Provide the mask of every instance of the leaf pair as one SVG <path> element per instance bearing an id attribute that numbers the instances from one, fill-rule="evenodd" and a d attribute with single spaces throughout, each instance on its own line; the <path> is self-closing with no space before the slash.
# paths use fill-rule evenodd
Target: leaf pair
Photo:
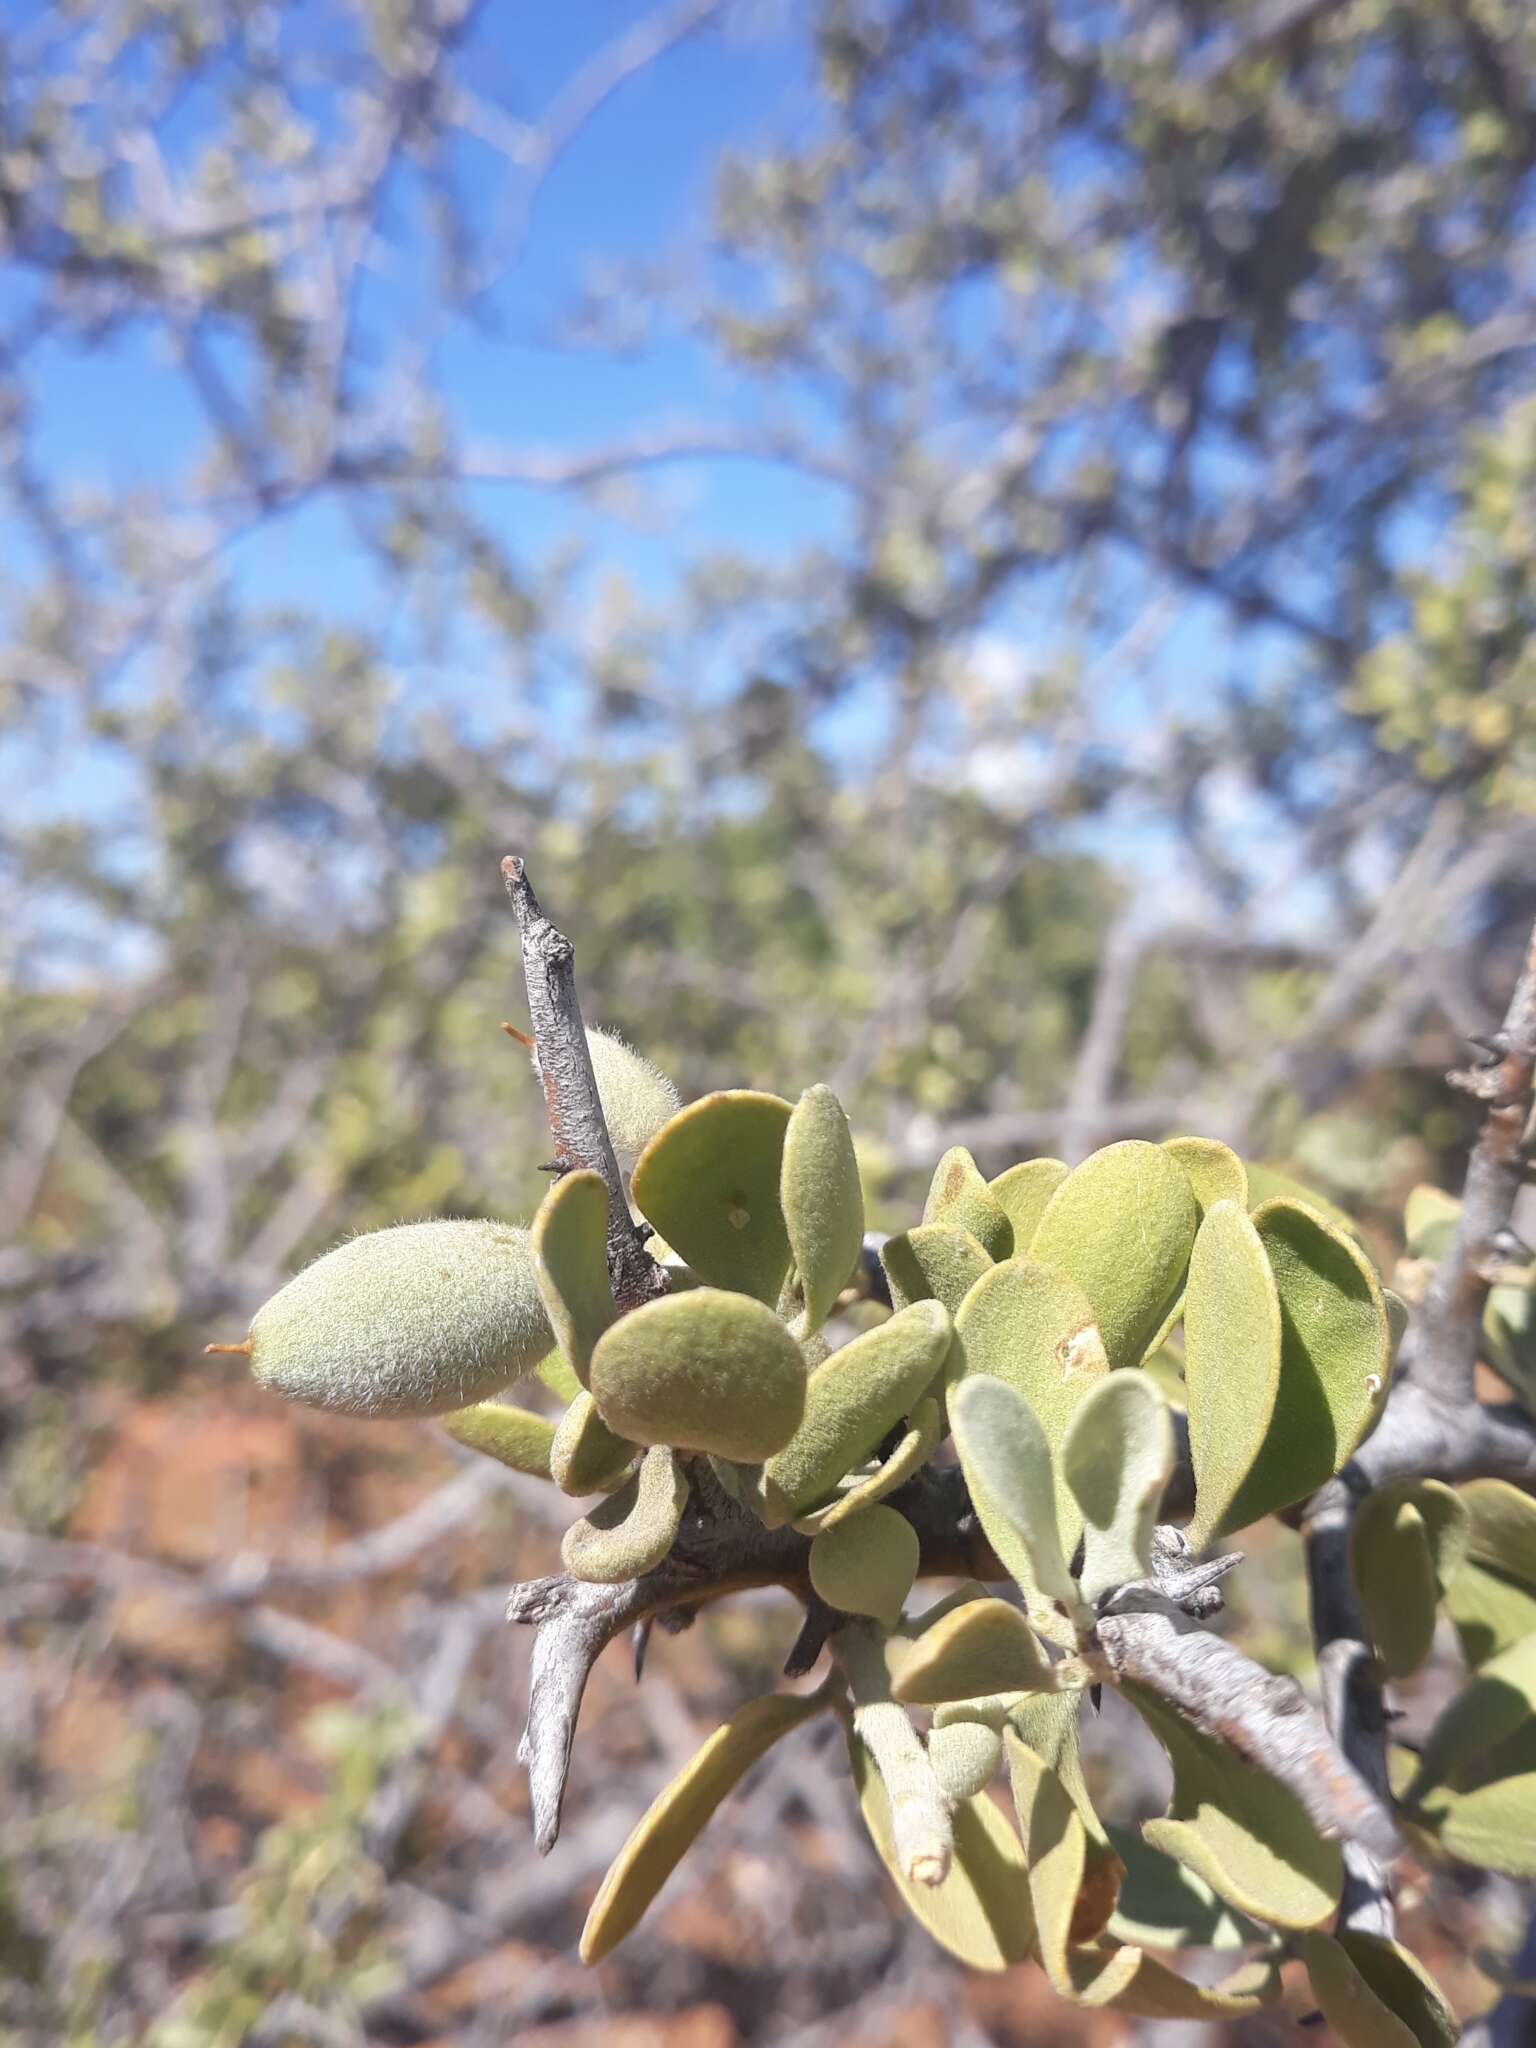
<path id="1" fill-rule="evenodd" d="M 1390 1370 L 1391 1334 L 1385 1300 L 1373 1269 L 1355 1244 L 1320 1215 L 1286 1198 L 1263 1202 L 1250 1219 L 1236 1203 L 1220 1199 L 1208 1210 L 1194 1243 L 1184 1310 L 1185 1380 L 1197 1502 L 1189 1540 L 1196 1549 L 1310 1494 L 1344 1465 L 1380 1414 Z"/>
<path id="2" fill-rule="evenodd" d="M 1050 1431 L 1018 1389 L 1001 1379 L 979 1372 L 963 1379 L 951 1397 L 951 1425 L 973 1505 L 994 1551 L 1023 1590 L 1032 1617 L 1044 1631 L 1063 1641 L 1060 1620 L 1074 1625 L 1113 1587 L 1147 1577 L 1150 1570 L 1152 1530 L 1174 1460 L 1174 1438 L 1167 1406 L 1151 1382 L 1138 1373 L 1114 1374 L 1091 1383 L 1062 1423 L 1059 1408 Z M 1085 1553 L 1081 1574 L 1075 1580 L 1068 1566 L 1059 1505 L 1064 1494 L 1070 1506 L 1071 1543 L 1081 1531 Z"/>
<path id="3" fill-rule="evenodd" d="M 1452 1857 L 1517 1878 L 1536 1878 L 1536 1634 L 1531 1634 L 1487 1661 L 1433 1725 L 1422 1749 L 1415 1777 L 1405 1793 L 1405 1803 L 1414 1817 Z"/>

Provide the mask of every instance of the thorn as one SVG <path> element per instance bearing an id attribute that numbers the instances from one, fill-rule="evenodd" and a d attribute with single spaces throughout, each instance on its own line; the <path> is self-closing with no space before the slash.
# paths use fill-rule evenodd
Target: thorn
<path id="1" fill-rule="evenodd" d="M 515 1041 L 531 1053 L 535 1050 L 535 1043 L 532 1037 L 518 1029 L 509 1022 L 503 1020 L 500 1025 L 501 1030 L 510 1038 Z"/>
<path id="2" fill-rule="evenodd" d="M 1481 1064 L 1496 1065 L 1511 1051 L 1511 1042 L 1507 1033 L 1501 1030 L 1491 1034 L 1467 1034 L 1467 1042 L 1486 1056 Z"/>
<path id="3" fill-rule="evenodd" d="M 652 1618 L 648 1617 L 636 1623 L 631 1636 L 635 1682 L 639 1684 L 642 1678 L 652 1629 Z"/>
<path id="4" fill-rule="evenodd" d="M 252 1348 L 251 1341 L 248 1339 L 238 1343 L 209 1343 L 203 1347 L 204 1355 L 224 1354 L 250 1356 Z"/>

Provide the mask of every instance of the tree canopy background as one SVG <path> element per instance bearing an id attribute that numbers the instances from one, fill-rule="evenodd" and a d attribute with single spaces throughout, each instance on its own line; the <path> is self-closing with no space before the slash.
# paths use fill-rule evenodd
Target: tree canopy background
<path id="1" fill-rule="evenodd" d="M 587 1857 L 529 1871 L 514 1765 L 520 1654 L 498 1635 L 495 1586 L 551 1540 L 529 1501 L 471 1484 L 427 1433 L 294 1423 L 199 1356 L 299 1264 L 350 1230 L 426 1214 L 529 1214 L 542 1188 L 538 1091 L 495 1025 L 516 1001 L 516 950 L 495 861 L 515 848 L 576 943 L 588 1005 L 694 1090 L 829 1080 L 854 1116 L 877 1222 L 906 1221 L 944 1144 L 968 1142 L 984 1165 L 1194 1127 L 1277 1159 L 1353 1205 L 1389 1251 L 1404 1189 L 1454 1162 L 1470 1125 L 1438 1086 L 1458 1035 L 1486 1023 L 1536 905 L 1535 23 L 1514 0 L 737 5 L 708 0 L 549 25 L 487 0 L 22 8 L 0 40 L 2 923 L 0 1049 L 6 1617 L 26 1670 L 6 1711 L 0 1938 L 17 1964 L 0 2009 L 20 2041 L 404 2039 L 577 2039 L 602 1993 L 562 1968 L 576 1901 L 681 1743 L 689 1695 L 776 1660 L 774 1631 L 679 1645 L 661 1693 L 605 1702 L 622 1790 L 592 1788 Z M 677 2041 L 798 2040 L 878 1983 L 915 2007 L 943 1971 L 884 1922 L 865 1865 L 804 1787 L 768 1779 L 757 1818 L 815 1844 L 840 1941 L 822 1955 L 734 1834 L 732 1939 L 682 1912 L 605 1995 L 674 2016 Z M 230 1599 L 237 1556 L 265 1557 L 291 1600 Z M 346 1547 L 418 1506 L 404 1552 Z M 604 183 L 577 175 L 607 123 L 624 122 Z M 503 1979 L 454 1977 L 501 1942 L 522 1959 Z"/>

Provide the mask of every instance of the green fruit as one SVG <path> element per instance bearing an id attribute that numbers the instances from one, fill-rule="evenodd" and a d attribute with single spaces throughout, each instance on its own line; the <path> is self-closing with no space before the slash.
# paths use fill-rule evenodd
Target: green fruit
<path id="1" fill-rule="evenodd" d="M 307 1267 L 256 1312 L 246 1348 L 250 1362 L 257 1381 L 276 1394 L 315 1407 L 368 1417 L 442 1414 L 484 1400 L 536 1366 L 551 1346 L 551 1331 L 536 1285 L 526 1231 L 486 1220 L 448 1220 L 398 1226 L 352 1238 Z"/>
<path id="2" fill-rule="evenodd" d="M 603 1419 L 618 1435 L 640 1444 L 666 1444 L 742 1463 L 757 1463 L 783 1448 L 800 1425 L 805 1405 L 807 1375 L 804 1357 L 782 1322 L 768 1308 L 744 1295 L 702 1287 L 646 1304 L 620 1319 L 600 1339 L 592 1355 L 590 1388 Z"/>

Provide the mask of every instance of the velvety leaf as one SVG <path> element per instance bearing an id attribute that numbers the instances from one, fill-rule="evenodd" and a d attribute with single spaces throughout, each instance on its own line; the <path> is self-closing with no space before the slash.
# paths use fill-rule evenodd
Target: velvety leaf
<path id="1" fill-rule="evenodd" d="M 792 1108 L 779 1097 L 749 1089 L 708 1094 L 676 1114 L 646 1147 L 635 1166 L 631 1185 L 634 1201 L 657 1232 L 708 1286 L 744 1292 L 771 1307 L 777 1305 L 792 1256 L 780 1200 L 783 1149 Z"/>
<path id="2" fill-rule="evenodd" d="M 1380 1415 L 1391 1371 L 1390 1330 L 1379 1281 L 1359 1246 L 1320 1217 L 1289 1201 L 1275 1200 L 1259 1207 L 1253 1219 L 1275 1275 L 1282 1316 L 1282 1358 L 1279 1390 L 1265 1443 L 1222 1526 L 1234 1530 L 1305 1497 L 1341 1469 Z"/>
<path id="3" fill-rule="evenodd" d="M 1455 1492 L 1437 1481 L 1402 1481 L 1376 1490 L 1358 1504 L 1350 1537 L 1350 1567 L 1379 1657 L 1389 1676 L 1402 1677 L 1418 1667 L 1432 1648 L 1438 1603 L 1465 1560 L 1470 1532 L 1470 1514 Z"/>
<path id="4" fill-rule="evenodd" d="M 1488 1756 L 1506 1738 L 1524 1727 L 1536 1712 L 1536 1634 L 1521 1640 L 1485 1663 L 1436 1719 L 1421 1748 L 1419 1770 L 1408 1796 L 1409 1803 L 1422 1803 L 1433 1788 L 1446 1783 L 1455 1789 L 1483 1777 Z"/>
<path id="5" fill-rule="evenodd" d="M 933 1888 L 904 1878 L 896 1855 L 887 1798 L 881 1777 L 863 1744 L 849 1735 L 850 1762 L 863 1818 L 876 1848 L 910 1913 L 942 1947 L 976 1970 L 998 1972 L 1033 1955 L 1034 1933 L 1022 1847 L 1010 1826 L 987 1793 L 963 1802 L 954 1809 L 954 1858 L 944 1882 Z"/>
<path id="6" fill-rule="evenodd" d="M 1079 1732 L 1082 1702 L 1082 1693 L 1070 1690 L 1058 1692 L 1037 1692 L 1024 1696 L 1007 1716 L 1017 1737 L 1055 1773 L 1079 1812 L 1089 1840 L 1091 1856 L 1094 1848 L 1109 1849 L 1109 1834 L 1091 1802 L 1081 1763 Z"/>
<path id="7" fill-rule="evenodd" d="M 1088 1297 L 1060 1271 L 1027 1258 L 1015 1258 L 993 1268 L 976 1282 L 958 1312 L 945 1376 L 953 1392 L 963 1380 L 979 1375 L 1003 1382 L 1024 1398 L 1052 1450 L 1058 1448 L 1079 1402 L 1109 1368 L 1104 1346 Z M 1080 1513 L 1059 1469 L 1054 1474 L 1056 1512 L 1063 1546 L 1070 1553 L 1080 1531 Z"/>
<path id="8" fill-rule="evenodd" d="M 927 1225 L 893 1237 L 882 1247 L 881 1258 L 896 1310 L 925 1299 L 937 1299 L 954 1315 L 975 1281 L 992 1268 L 992 1259 L 970 1232 L 949 1225 Z"/>
<path id="9" fill-rule="evenodd" d="M 765 1462 L 762 1488 L 763 1516 L 769 1527 L 777 1526 L 826 1496 L 842 1476 L 870 1456 L 897 1422 L 910 1413 L 943 1368 L 953 1332 L 950 1316 L 938 1301 L 921 1301 L 853 1339 L 816 1368 L 806 1381 L 803 1419 L 788 1443 Z"/>
<path id="10" fill-rule="evenodd" d="M 804 1305 L 798 1328 L 802 1333 L 821 1327 L 861 1257 L 864 1226 L 863 1199 L 856 1156 L 846 1116 L 831 1088 L 819 1084 L 805 1091 L 791 1114 L 783 1137 L 780 1201 L 794 1265 L 799 1277 Z"/>
<path id="11" fill-rule="evenodd" d="M 1146 1577 L 1151 1569 L 1151 1534 L 1175 1459 L 1174 1434 L 1168 1408 L 1155 1388 L 1141 1373 L 1118 1373 L 1097 1382 L 1072 1418 L 1061 1448 L 1061 1466 L 1084 1520 L 1084 1560 L 1078 1582 L 1084 1600 L 1092 1603 L 1111 1588 Z"/>
<path id="12" fill-rule="evenodd" d="M 1460 1795 L 1438 1790 L 1426 1804 L 1438 1843 L 1449 1856 L 1483 1870 L 1491 1870 L 1521 1881 L 1536 1879 L 1536 1770 L 1518 1776 L 1499 1779 Z"/>
<path id="13" fill-rule="evenodd" d="M 1008 1217 L 1012 1230 L 1014 1251 L 1027 1254 L 1047 1202 L 1070 1170 L 1065 1162 L 1049 1157 L 1042 1157 L 1023 1162 L 1008 1169 L 989 1183 L 990 1191 Z"/>
<path id="14" fill-rule="evenodd" d="M 1469 1514 L 1468 1555 L 1471 1560 L 1536 1590 L 1536 1500 L 1511 1483 L 1497 1479 L 1478 1479 L 1457 1490 Z"/>
<path id="15" fill-rule="evenodd" d="M 1068 1952 L 1067 1970 L 1070 1987 L 1065 1994 L 1073 2005 L 1122 2011 L 1150 2020 L 1212 2021 L 1246 2016 L 1276 2002 L 1282 1986 L 1275 1965 L 1264 1958 L 1245 1962 L 1213 1986 L 1192 1983 L 1135 1946 L 1120 1948 L 1108 1941 L 1090 1948 L 1077 1948 Z"/>
<path id="16" fill-rule="evenodd" d="M 1405 1207 L 1404 1226 L 1409 1256 L 1438 1263 L 1450 1246 L 1460 1214 L 1461 1204 L 1459 1199 L 1432 1185 L 1420 1183 L 1410 1193 Z"/>
<path id="17" fill-rule="evenodd" d="M 1246 1210 L 1248 1203 L 1248 1173 L 1238 1155 L 1219 1141 L 1194 1135 L 1164 1140 L 1164 1149 L 1175 1159 L 1188 1175 L 1200 1215 L 1204 1216 L 1218 1201 L 1227 1200 Z"/>
<path id="18" fill-rule="evenodd" d="M 1002 1760 L 1003 1748 L 1001 1732 L 975 1720 L 934 1726 L 926 1740 L 929 1759 L 938 1783 L 948 1799 L 956 1802 L 979 1795 L 996 1774 Z"/>
<path id="19" fill-rule="evenodd" d="M 618 1583 L 638 1576 L 662 1561 L 673 1544 L 688 1496 L 687 1480 L 680 1464 L 668 1447 L 658 1446 L 646 1452 L 634 1476 L 565 1531 L 561 1553 L 566 1570 L 579 1579 L 594 1583 Z"/>
<path id="20" fill-rule="evenodd" d="M 1071 1985 L 1067 1953 L 1076 1940 L 1085 1938 L 1075 1929 L 1086 1866 L 1087 1840 L 1083 1822 L 1073 1802 L 1054 1772 L 1009 1728 L 1003 1735 L 1013 1794 L 1024 1849 L 1040 1960 L 1054 1987 L 1065 1993 Z"/>
<path id="21" fill-rule="evenodd" d="M 624 1316 L 600 1339 L 592 1359 L 590 1388 L 605 1421 L 618 1433 L 637 1442 L 707 1452 L 742 1463 L 757 1463 L 784 1447 L 802 1422 L 807 1376 L 804 1357 L 782 1322 L 766 1307 L 745 1295 L 703 1287 L 645 1304 Z"/>
<path id="22" fill-rule="evenodd" d="M 567 1405 L 583 1390 L 581 1382 L 562 1353 L 557 1348 L 550 1351 L 534 1368 L 536 1375 L 563 1405 Z"/>
<path id="23" fill-rule="evenodd" d="M 1045 1434 L 1029 1403 L 1007 1382 L 979 1372 L 956 1385 L 950 1401 L 951 1427 L 974 1511 L 994 1551 L 1024 1592 L 1032 1618 L 1043 1620 L 1055 1639 L 1062 1640 L 1059 1614 L 1051 1611 L 1058 1601 L 1070 1616 L 1080 1603 L 1077 1588 L 1067 1566 L 1057 1523 L 1057 1480 Z"/>
<path id="24" fill-rule="evenodd" d="M 554 1426 L 543 1417 L 517 1407 L 490 1401 L 475 1404 L 441 1416 L 441 1426 L 458 1442 L 517 1471 L 540 1477 L 550 1477 L 550 1448 L 555 1435 Z"/>
<path id="25" fill-rule="evenodd" d="M 1149 1353 L 1139 1369 L 1159 1391 L 1172 1409 L 1187 1413 L 1188 1390 L 1185 1377 L 1183 1356 L 1164 1346 Z M 1181 1296 L 1180 1309 L 1182 1315 L 1185 1298 Z"/>
<path id="26" fill-rule="evenodd" d="M 1465 1658 L 1475 1670 L 1536 1631 L 1536 1587 L 1489 1569 L 1470 1559 L 1447 1590 L 1445 1606 L 1456 1626 Z"/>
<path id="27" fill-rule="evenodd" d="M 1122 1941 L 1152 1948 L 1177 1949 L 1192 1947 L 1235 1949 L 1264 1941 L 1267 1931 L 1231 1908 L 1196 1873 L 1148 1844 L 1137 1827 L 1109 1826 L 1109 1839 L 1122 1860 L 1124 1875 L 1117 1907 L 1108 1924 L 1108 1932 Z"/>
<path id="28" fill-rule="evenodd" d="M 1112 1368 L 1138 1364 L 1182 1290 L 1197 1225 L 1196 1199 L 1184 1168 L 1163 1147 L 1132 1139 L 1095 1152 L 1063 1181 L 1048 1202 L 1029 1250 L 1032 1261 L 1058 1268 L 1080 1287 L 1091 1304 Z"/>
<path id="29" fill-rule="evenodd" d="M 901 1661 L 892 1688 L 893 1696 L 910 1705 L 930 1705 L 993 1693 L 1022 1691 L 1054 1686 L 1053 1669 L 1018 1609 L 994 1597 L 967 1602 L 923 1630 Z"/>
<path id="30" fill-rule="evenodd" d="M 1005 1209 L 988 1186 L 967 1149 L 957 1146 L 946 1152 L 936 1169 L 925 1203 L 922 1219 L 923 1226 L 939 1224 L 968 1231 L 993 1259 L 1006 1259 L 1014 1250 L 1014 1234 Z"/>
<path id="31" fill-rule="evenodd" d="M 1329 1199 L 1279 1169 L 1264 1163 L 1247 1162 L 1249 1208 L 1252 1213 L 1276 1199 L 1300 1205 L 1317 1213 L 1335 1230 L 1358 1240 L 1360 1233 L 1356 1222 Z"/>
<path id="32" fill-rule="evenodd" d="M 1319 1931 L 1304 1935 L 1301 1946 L 1314 1996 L 1330 2027 L 1348 2048 L 1419 2048 L 1419 2037 L 1404 2018 L 1397 2015 L 1368 1982 L 1340 1941 Z"/>
<path id="33" fill-rule="evenodd" d="M 843 1613 L 873 1616 L 887 1627 L 894 1626 L 917 1574 L 920 1544 L 911 1524 L 895 1510 L 877 1504 L 813 1538 L 808 1562 L 812 1587 L 829 1606 Z"/>
<path id="34" fill-rule="evenodd" d="M 657 1797 L 630 1835 L 609 1869 L 588 1914 L 579 1947 L 582 1960 L 591 1965 L 610 1953 L 638 1923 L 658 1892 L 726 1795 L 777 1740 L 824 1709 L 827 1701 L 820 1693 L 806 1696 L 774 1695 L 752 1701 L 712 1732 L 695 1756 Z"/>
<path id="35" fill-rule="evenodd" d="M 619 1166 L 629 1172 L 640 1152 L 680 1108 L 681 1097 L 673 1082 L 614 1032 L 591 1026 L 585 1034 L 600 1102 Z"/>
<path id="36" fill-rule="evenodd" d="M 794 1526 L 803 1533 L 814 1535 L 834 1527 L 897 1489 L 929 1461 L 943 1437 L 943 1414 L 936 1399 L 926 1398 L 914 1407 L 907 1432 L 874 1470 L 824 1506 L 794 1518 Z"/>
<path id="37" fill-rule="evenodd" d="M 1409 1949 L 1396 1942 L 1348 1928 L 1334 1937 L 1352 1964 L 1382 2003 L 1408 2026 L 1420 2048 L 1450 2048 L 1461 2036 L 1461 2028 L 1439 1985 Z"/>
<path id="38" fill-rule="evenodd" d="M 1127 1684 L 1121 1688 L 1170 1755 L 1176 1781 L 1168 1817 L 1144 1824 L 1145 1841 L 1190 1868 L 1235 1909 L 1275 1926 L 1300 1929 L 1319 1925 L 1336 1907 L 1342 1882 L 1342 1859 L 1338 1844 L 1321 1837 L 1293 1792 L 1250 1761 L 1193 1728 L 1163 1700 L 1142 1686 Z"/>
<path id="39" fill-rule="evenodd" d="M 1196 1511 L 1188 1533 L 1192 1550 L 1201 1551 L 1229 1522 L 1230 1513 L 1262 1449 L 1274 1415 L 1282 1367 L 1283 1330 L 1279 1294 L 1262 1239 L 1248 1215 L 1228 1201 L 1216 1201 L 1201 1223 L 1191 1258 L 1184 1310 L 1184 1372 L 1191 1458 L 1196 1482 Z"/>
<path id="40" fill-rule="evenodd" d="M 530 1232 L 530 1245 L 539 1291 L 559 1348 L 584 1384 L 588 1379 L 592 1349 L 616 1316 L 607 1265 L 608 1189 L 599 1173 L 577 1169 L 555 1180 L 536 1213 Z"/>
<path id="41" fill-rule="evenodd" d="M 603 1420 L 590 1393 L 581 1389 L 566 1411 L 554 1435 L 550 1453 L 550 1472 L 563 1492 L 577 1497 L 609 1491 L 620 1483 L 637 1455 L 637 1444 L 615 1434 Z"/>

